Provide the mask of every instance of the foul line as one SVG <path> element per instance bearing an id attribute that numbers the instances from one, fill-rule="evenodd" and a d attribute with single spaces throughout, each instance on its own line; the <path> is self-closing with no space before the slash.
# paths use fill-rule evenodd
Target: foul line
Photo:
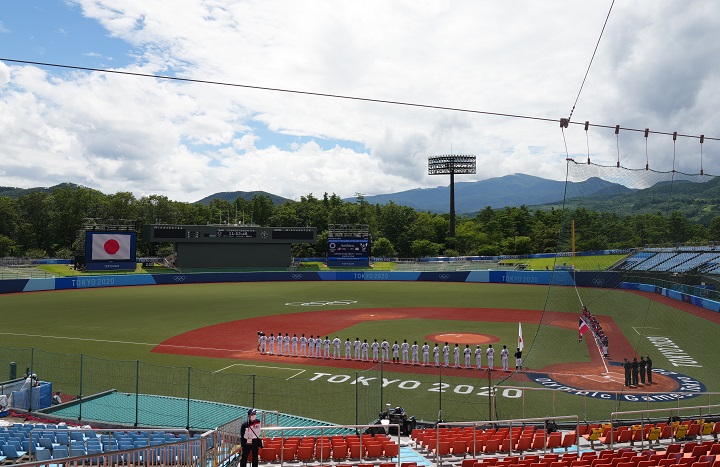
<path id="1" fill-rule="evenodd" d="M 280 367 L 248 364 L 236 363 L 225 367 L 215 371 L 212 373 L 218 373 L 227 369 L 237 366 L 251 367 L 260 368 L 283 370 L 296 371 L 296 374 L 293 375 L 286 379 L 286 381 L 295 377 L 305 372 L 307 370 L 303 369 Z"/>
<path id="2" fill-rule="evenodd" d="M 637 330 L 640 329 L 660 329 L 662 328 L 652 327 L 635 327 L 633 326 L 632 328 L 636 333 L 637 334 L 641 336 L 643 335 Z"/>
<path id="3" fill-rule="evenodd" d="M 109 343 L 115 343 L 135 345 L 157 346 L 161 346 L 177 348 L 208 350 L 213 350 L 233 352 L 237 352 L 237 349 L 215 348 L 192 346 L 165 344 L 153 343 L 137 342 L 113 340 L 87 338 L 60 336 L 53 336 L 33 334 L 18 333 L 0 332 L 0 335 L 43 338 L 54 339 L 74 340 L 83 341 Z"/>

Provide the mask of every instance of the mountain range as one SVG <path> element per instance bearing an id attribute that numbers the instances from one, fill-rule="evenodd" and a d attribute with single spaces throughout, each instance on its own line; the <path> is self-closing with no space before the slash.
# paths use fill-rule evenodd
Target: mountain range
<path id="1" fill-rule="evenodd" d="M 455 209 L 457 214 L 477 212 L 488 206 L 492 208 L 500 208 L 510 206 L 533 205 L 561 202 L 564 198 L 566 187 L 565 181 L 555 181 L 524 174 L 514 174 L 473 182 L 455 182 Z M 419 188 L 396 193 L 368 196 L 364 199 L 371 204 L 386 204 L 392 200 L 395 204 L 408 206 L 418 210 L 439 213 L 449 212 L 450 186 L 440 186 L 435 188 Z M 595 178 L 591 178 L 582 182 L 570 182 L 567 190 L 576 193 L 581 193 L 585 196 L 606 195 L 618 195 L 635 191 L 622 185 Z M 349 198 L 344 201 L 354 201 L 354 198 Z"/>
<path id="2" fill-rule="evenodd" d="M 475 182 L 459 182 L 455 184 L 455 201 L 457 214 L 468 214 L 477 212 L 489 205 L 492 209 L 525 205 L 532 209 L 571 208 L 583 207 L 592 211 L 612 212 L 621 215 L 661 212 L 668 214 L 679 209 L 685 216 L 694 221 L 707 223 L 717 215 L 720 204 L 720 177 L 715 177 L 704 183 L 693 183 L 682 180 L 658 183 L 646 189 L 633 189 L 597 178 L 590 178 L 582 182 L 571 182 L 566 186 L 565 182 L 550 180 L 524 174 L 514 174 Z M 371 204 L 386 204 L 390 202 L 411 207 L 419 211 L 442 213 L 449 212 L 449 186 L 440 186 L 435 188 L 420 188 L 394 193 L 368 196 L 364 199 Z M 216 193 L 195 202 L 207 204 L 214 198 L 232 201 L 239 197 L 250 201 L 255 195 L 266 195 L 277 205 L 292 200 L 262 191 L 236 191 Z M 55 188 L 78 187 L 70 182 L 47 188 L 38 187 L 26 189 L 10 187 L 0 187 L 0 195 L 15 198 L 36 191 L 52 192 Z M 347 202 L 355 202 L 357 198 L 346 198 Z"/>

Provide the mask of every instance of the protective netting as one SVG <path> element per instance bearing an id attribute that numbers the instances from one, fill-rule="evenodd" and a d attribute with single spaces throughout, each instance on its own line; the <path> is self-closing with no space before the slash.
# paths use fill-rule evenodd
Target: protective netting
<path id="1" fill-rule="evenodd" d="M 562 220 L 558 234 L 558 251 L 541 321 L 525 327 L 524 372 L 515 372 L 499 386 L 523 388 L 521 398 L 496 397 L 496 415 L 501 418 L 578 414 L 588 420 L 606 420 L 613 411 L 643 410 L 719 403 L 717 374 L 720 367 L 713 343 L 718 330 L 718 314 L 699 307 L 699 298 L 718 298 L 712 289 L 720 278 L 720 250 L 708 229 L 718 211 L 712 200 L 720 181 L 717 177 L 581 164 L 568 160 L 565 200 L 553 207 L 562 210 Z M 587 251 L 622 254 L 619 260 L 610 266 L 598 264 L 597 256 L 584 256 Z M 625 386 L 624 358 L 630 362 L 630 386 Z M 652 361 L 652 385 L 648 382 L 646 358 Z M 637 384 L 633 379 L 633 359 L 638 361 Z M 580 339 L 581 322 L 589 328 Z"/>

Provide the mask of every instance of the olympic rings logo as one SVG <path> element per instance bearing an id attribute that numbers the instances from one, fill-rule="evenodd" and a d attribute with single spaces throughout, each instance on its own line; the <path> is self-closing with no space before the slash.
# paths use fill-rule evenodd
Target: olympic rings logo
<path id="1" fill-rule="evenodd" d="M 449 280 L 450 276 L 449 274 L 440 274 L 439 277 L 442 280 Z"/>
<path id="2" fill-rule="evenodd" d="M 345 305 L 350 305 L 358 302 L 355 300 L 335 300 L 333 301 L 320 301 L 298 302 L 290 302 L 284 304 L 287 306 L 322 306 Z"/>
<path id="3" fill-rule="evenodd" d="M 593 284 L 597 286 L 600 286 L 604 285 L 604 280 L 602 279 L 597 278 L 592 280 Z"/>
<path id="4" fill-rule="evenodd" d="M 303 276 L 303 274 L 292 274 L 292 279 L 301 279 Z"/>
<path id="5" fill-rule="evenodd" d="M 176 282 L 183 282 L 185 280 L 185 276 L 179 276 L 175 275 L 177 276 L 173 276 L 173 278 L 175 281 Z"/>

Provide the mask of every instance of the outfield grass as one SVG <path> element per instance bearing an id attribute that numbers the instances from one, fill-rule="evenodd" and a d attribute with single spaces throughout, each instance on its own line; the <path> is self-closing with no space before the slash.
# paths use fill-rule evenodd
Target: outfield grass
<path id="1" fill-rule="evenodd" d="M 326 367 L 316 361 L 300 359 L 282 365 L 259 361 L 166 354 L 150 352 L 155 345 L 174 336 L 206 326 L 244 319 L 326 309 L 320 306 L 292 307 L 287 302 L 354 300 L 353 308 L 436 307 L 485 308 L 550 311 L 568 313 L 572 322 L 579 315 L 579 297 L 596 315 L 611 317 L 640 354 L 652 353 L 656 368 L 671 368 L 703 381 L 710 391 L 720 389 L 720 368 L 711 343 L 719 328 L 716 324 L 628 291 L 497 284 L 370 281 L 366 282 L 305 282 L 210 284 L 110 288 L 0 295 L 0 307 L 3 311 L 2 348 L 33 348 L 41 379 L 56 377 L 77 393 L 74 371 L 83 364 L 84 392 L 114 387 L 133 392 L 136 373 L 141 377 L 140 391 L 182 396 L 187 393 L 188 366 L 199 373 L 191 378 L 193 393 L 212 400 L 248 405 L 251 394 L 258 406 L 336 422 L 354 423 L 355 396 L 367 415 L 378 410 L 383 402 L 399 405 L 424 418 L 436 417 L 441 405 L 446 419 L 480 419 L 488 416 L 486 386 L 497 383 L 498 374 L 488 383 L 486 373 L 468 372 L 415 374 L 377 366 L 363 370 Z M 342 337 L 424 342 L 429 333 L 467 333 L 492 334 L 513 350 L 517 337 L 517 323 L 459 321 L 448 318 L 429 320 L 412 319 L 366 321 L 337 332 Z M 541 326 L 523 323 L 527 365 L 533 368 L 564 362 L 588 362 L 587 347 L 577 345 L 577 329 L 559 328 L 546 319 Z M 647 336 L 665 336 L 698 362 L 698 367 L 677 368 L 654 347 Z M 547 394 L 531 394 L 524 398 L 526 414 L 549 414 Z M 511 391 L 496 404 L 505 415 L 520 409 L 519 396 Z M 556 399 L 566 410 L 587 410 L 582 397 L 559 394 Z M 29 357 L 19 352 L 0 351 L 0 364 L 7 368 L 9 361 L 17 361 L 21 369 Z M 351 384 L 358 374 L 375 379 L 371 385 Z M 232 338 L 256 340 L 255 329 L 247 329 L 247 333 Z M 379 397 L 377 381 L 391 380 L 383 390 L 383 401 Z M 223 342 L 210 339 L 206 345 L 222 348 Z M 272 329 L 267 332 L 294 332 L 290 329 Z M 348 307 L 334 306 L 338 314 Z M 84 354 L 82 363 L 76 354 Z M 328 373 L 313 380 L 318 373 Z"/>

